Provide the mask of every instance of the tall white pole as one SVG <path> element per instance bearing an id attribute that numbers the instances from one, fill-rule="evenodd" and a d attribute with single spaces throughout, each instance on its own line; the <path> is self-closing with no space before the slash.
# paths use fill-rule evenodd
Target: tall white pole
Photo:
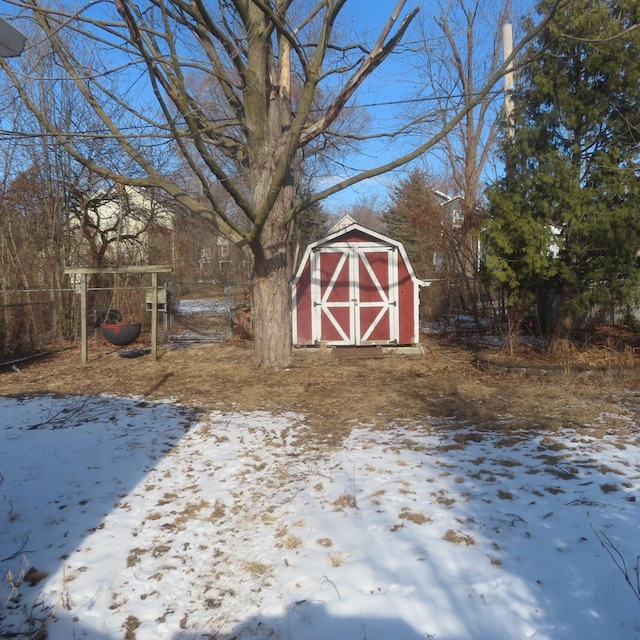
<path id="1" fill-rule="evenodd" d="M 507 71 L 504 77 L 504 85 L 505 97 L 504 101 L 505 117 L 507 124 L 507 129 L 509 138 L 513 138 L 513 125 L 512 121 L 513 103 L 513 79 L 512 62 L 508 62 Z M 505 62 L 511 56 L 513 49 L 513 36 L 511 23 L 505 23 L 503 26 L 503 38 L 504 56 Z"/>

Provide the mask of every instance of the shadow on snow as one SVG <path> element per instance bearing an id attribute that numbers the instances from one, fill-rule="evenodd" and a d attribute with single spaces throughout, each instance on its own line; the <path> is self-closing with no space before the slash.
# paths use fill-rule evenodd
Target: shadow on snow
<path id="1" fill-rule="evenodd" d="M 617 537 L 614 526 L 621 523 L 624 531 L 638 530 L 637 509 L 627 489 L 603 493 L 602 487 L 622 484 L 624 461 L 621 454 L 618 470 L 598 459 L 598 448 L 586 431 L 546 434 L 543 429 L 511 432 L 497 423 L 494 431 L 443 419 L 425 429 L 396 425 L 375 433 L 375 446 L 396 456 L 397 465 L 379 474 L 386 488 L 389 482 L 412 483 L 414 508 L 429 517 L 429 506 L 447 498 L 447 525 L 459 539 L 447 540 L 428 526 L 398 520 L 399 505 L 384 504 L 374 509 L 377 529 L 394 532 L 393 549 L 385 545 L 385 537 L 376 538 L 372 520 L 361 516 L 378 487 L 360 486 L 349 456 L 370 446 L 371 431 L 355 429 L 341 453 L 343 486 L 337 465 L 331 468 L 334 497 L 357 487 L 357 499 L 362 508 L 348 513 L 352 546 L 363 540 L 360 561 L 381 585 L 400 581 L 428 608 L 399 609 L 395 618 L 376 615 L 375 599 L 356 618 L 339 595 L 325 603 L 293 596 L 282 616 L 256 616 L 238 623 L 234 629 L 221 634 L 207 629 L 174 633 L 171 640 L 238 640 L 354 638 L 408 640 L 429 637 L 448 640 L 530 637 L 577 638 L 634 637 L 640 615 L 623 615 L 638 603 L 598 538 L 597 531 L 610 531 L 613 544 L 629 543 Z M 125 498 L 181 439 L 194 421 L 193 413 L 172 405 L 102 397 L 54 399 L 37 414 L 27 398 L 0 398 L 0 566 L 2 573 L 19 571 L 23 555 L 38 569 L 52 576 L 116 506 L 113 495 Z M 324 508 L 330 514 L 331 496 L 322 505 L 311 489 L 321 475 L 310 465 L 292 492 L 300 508 Z M 397 576 L 394 556 L 405 554 L 418 558 L 404 576 Z M 17 466 L 28 470 L 28 481 L 19 486 L 12 484 L 12 470 Z M 80 623 L 73 624 L 75 637 L 103 640 L 95 630 L 84 633 Z M 63 539 L 48 539 L 47 524 L 65 526 Z M 13 423 L 7 415 L 20 404 L 20 423 Z M 74 494 L 59 494 L 56 486 L 76 486 Z M 433 495 L 434 482 L 446 487 L 446 495 Z M 20 445 L 25 432 L 33 444 L 29 451 Z M 331 534 L 339 543 L 340 523 L 336 519 Z M 423 619 L 426 610 L 439 612 L 432 620 Z M 452 554 L 450 544 L 459 544 L 459 552 Z M 22 523 L 39 523 L 29 530 Z M 367 464 L 377 465 L 373 455 Z"/>
<path id="2" fill-rule="evenodd" d="M 0 599 L 0 631 L 11 632 L 10 625 L 20 619 L 44 620 L 52 611 L 32 606 L 47 577 L 64 574 L 64 562 L 101 526 L 107 515 L 115 509 L 117 497 L 124 498 L 183 436 L 194 421 L 195 412 L 171 404 L 149 403 L 141 400 L 91 396 L 34 396 L 0 397 Z M 64 613 L 64 585 L 58 583 L 59 602 L 53 606 L 56 614 Z M 50 534 L 54 528 L 63 535 L 53 539 Z M 63 488 L 76 487 L 73 492 L 61 492 Z M 101 637 L 92 631 L 91 638 Z"/>
<path id="3" fill-rule="evenodd" d="M 255 616 L 238 624 L 236 628 L 226 633 L 207 636 L 216 640 L 322 640 L 337 639 L 388 640 L 425 640 L 426 636 L 418 631 L 406 621 L 399 618 L 351 617 L 332 616 L 324 605 L 320 603 L 301 602 L 292 604 L 286 615 L 279 617 Z M 197 633 L 182 632 L 173 636 L 171 640 L 202 640 L 203 636 Z"/>

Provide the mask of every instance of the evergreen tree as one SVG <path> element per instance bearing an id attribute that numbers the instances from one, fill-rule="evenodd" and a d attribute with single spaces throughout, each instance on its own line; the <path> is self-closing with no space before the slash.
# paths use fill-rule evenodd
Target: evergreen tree
<path id="1" fill-rule="evenodd" d="M 413 267 L 419 277 L 427 278 L 436 276 L 436 267 L 441 259 L 443 248 L 443 212 L 428 183 L 426 175 L 421 170 L 414 170 L 391 190 L 391 204 L 383 215 L 387 233 L 391 237 L 403 243 Z"/>
<path id="2" fill-rule="evenodd" d="M 326 235 L 330 227 L 330 221 L 322 202 L 314 202 L 302 211 L 295 221 L 296 225 L 297 240 L 299 257 L 302 255 L 307 245 L 318 240 Z M 303 194 L 303 198 L 307 197 L 311 192 L 306 190 Z"/>
<path id="3" fill-rule="evenodd" d="M 495 279 L 507 287 L 512 302 L 553 297 L 559 312 L 555 328 L 568 328 L 594 311 L 635 304 L 640 284 L 638 253 L 640 246 L 639 152 L 640 134 L 640 50 L 639 5 L 637 0 L 569 0 L 554 21 L 549 22 L 532 46 L 541 54 L 523 70 L 514 92 L 514 109 L 510 122 L 506 123 L 503 145 L 506 174 L 489 192 L 488 256 L 486 266 Z M 552 5 L 548 0 L 540 0 L 537 9 L 543 17 Z"/>

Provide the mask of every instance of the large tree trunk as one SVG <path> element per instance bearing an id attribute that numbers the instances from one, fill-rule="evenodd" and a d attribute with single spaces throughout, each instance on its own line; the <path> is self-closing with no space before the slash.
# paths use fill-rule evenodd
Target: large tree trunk
<path id="1" fill-rule="evenodd" d="M 288 368 L 292 362 L 290 285 L 287 270 L 284 266 L 274 268 L 268 265 L 256 265 L 254 277 L 253 295 L 254 311 L 254 334 L 255 338 L 254 361 L 257 366 L 273 368 Z"/>
<path id="2" fill-rule="evenodd" d="M 294 222 L 287 223 L 286 218 L 292 204 L 293 191 L 290 179 L 287 179 L 260 232 L 251 245 L 254 261 L 253 277 L 254 349 L 254 362 L 256 366 L 268 368 L 285 368 L 290 366 L 292 362 L 291 303 L 290 286 L 292 267 L 293 238 L 292 233 Z M 264 202 L 270 183 L 268 172 L 256 171 L 253 191 L 254 199 L 258 202 Z M 266 157 L 262 166 L 267 166 L 268 161 Z"/>
<path id="3" fill-rule="evenodd" d="M 291 302 L 290 283 L 292 272 L 290 226 L 283 223 L 284 214 L 283 201 L 287 200 L 286 187 L 283 193 L 263 230 L 261 238 L 261 250 L 255 253 L 253 292 L 255 353 L 254 362 L 258 367 L 285 368 L 292 364 Z"/>

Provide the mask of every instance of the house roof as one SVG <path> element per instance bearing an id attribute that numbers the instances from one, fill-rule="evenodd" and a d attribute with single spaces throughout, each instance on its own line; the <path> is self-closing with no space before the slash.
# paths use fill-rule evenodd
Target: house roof
<path id="1" fill-rule="evenodd" d="M 433 193 L 437 200 L 438 200 L 439 204 L 443 206 L 451 202 L 458 200 L 462 200 L 463 196 L 459 194 L 454 196 L 449 195 L 442 191 L 435 189 L 434 188 Z"/>
<path id="2" fill-rule="evenodd" d="M 305 264 L 308 260 L 311 253 L 316 249 L 323 246 L 332 244 L 342 236 L 349 234 L 355 231 L 370 237 L 373 241 L 390 246 L 395 247 L 401 255 L 413 279 L 417 282 L 419 286 L 429 286 L 430 282 L 419 279 L 415 274 L 412 267 L 404 246 L 401 242 L 395 240 L 390 237 L 368 228 L 361 225 L 356 222 L 354 222 L 344 227 L 338 229 L 324 237 L 308 245 L 295 275 L 294 279 L 294 283 L 298 281 L 301 276 Z M 339 225 L 334 225 L 333 229 Z"/>
<path id="3" fill-rule="evenodd" d="M 0 17 L 0 57 L 5 58 L 19 56 L 23 51 L 27 38 L 4 19 Z"/>
<path id="4" fill-rule="evenodd" d="M 350 214 L 345 214 L 340 220 L 329 229 L 328 234 L 330 235 L 353 224 L 356 224 L 356 220 L 349 215 Z"/>

